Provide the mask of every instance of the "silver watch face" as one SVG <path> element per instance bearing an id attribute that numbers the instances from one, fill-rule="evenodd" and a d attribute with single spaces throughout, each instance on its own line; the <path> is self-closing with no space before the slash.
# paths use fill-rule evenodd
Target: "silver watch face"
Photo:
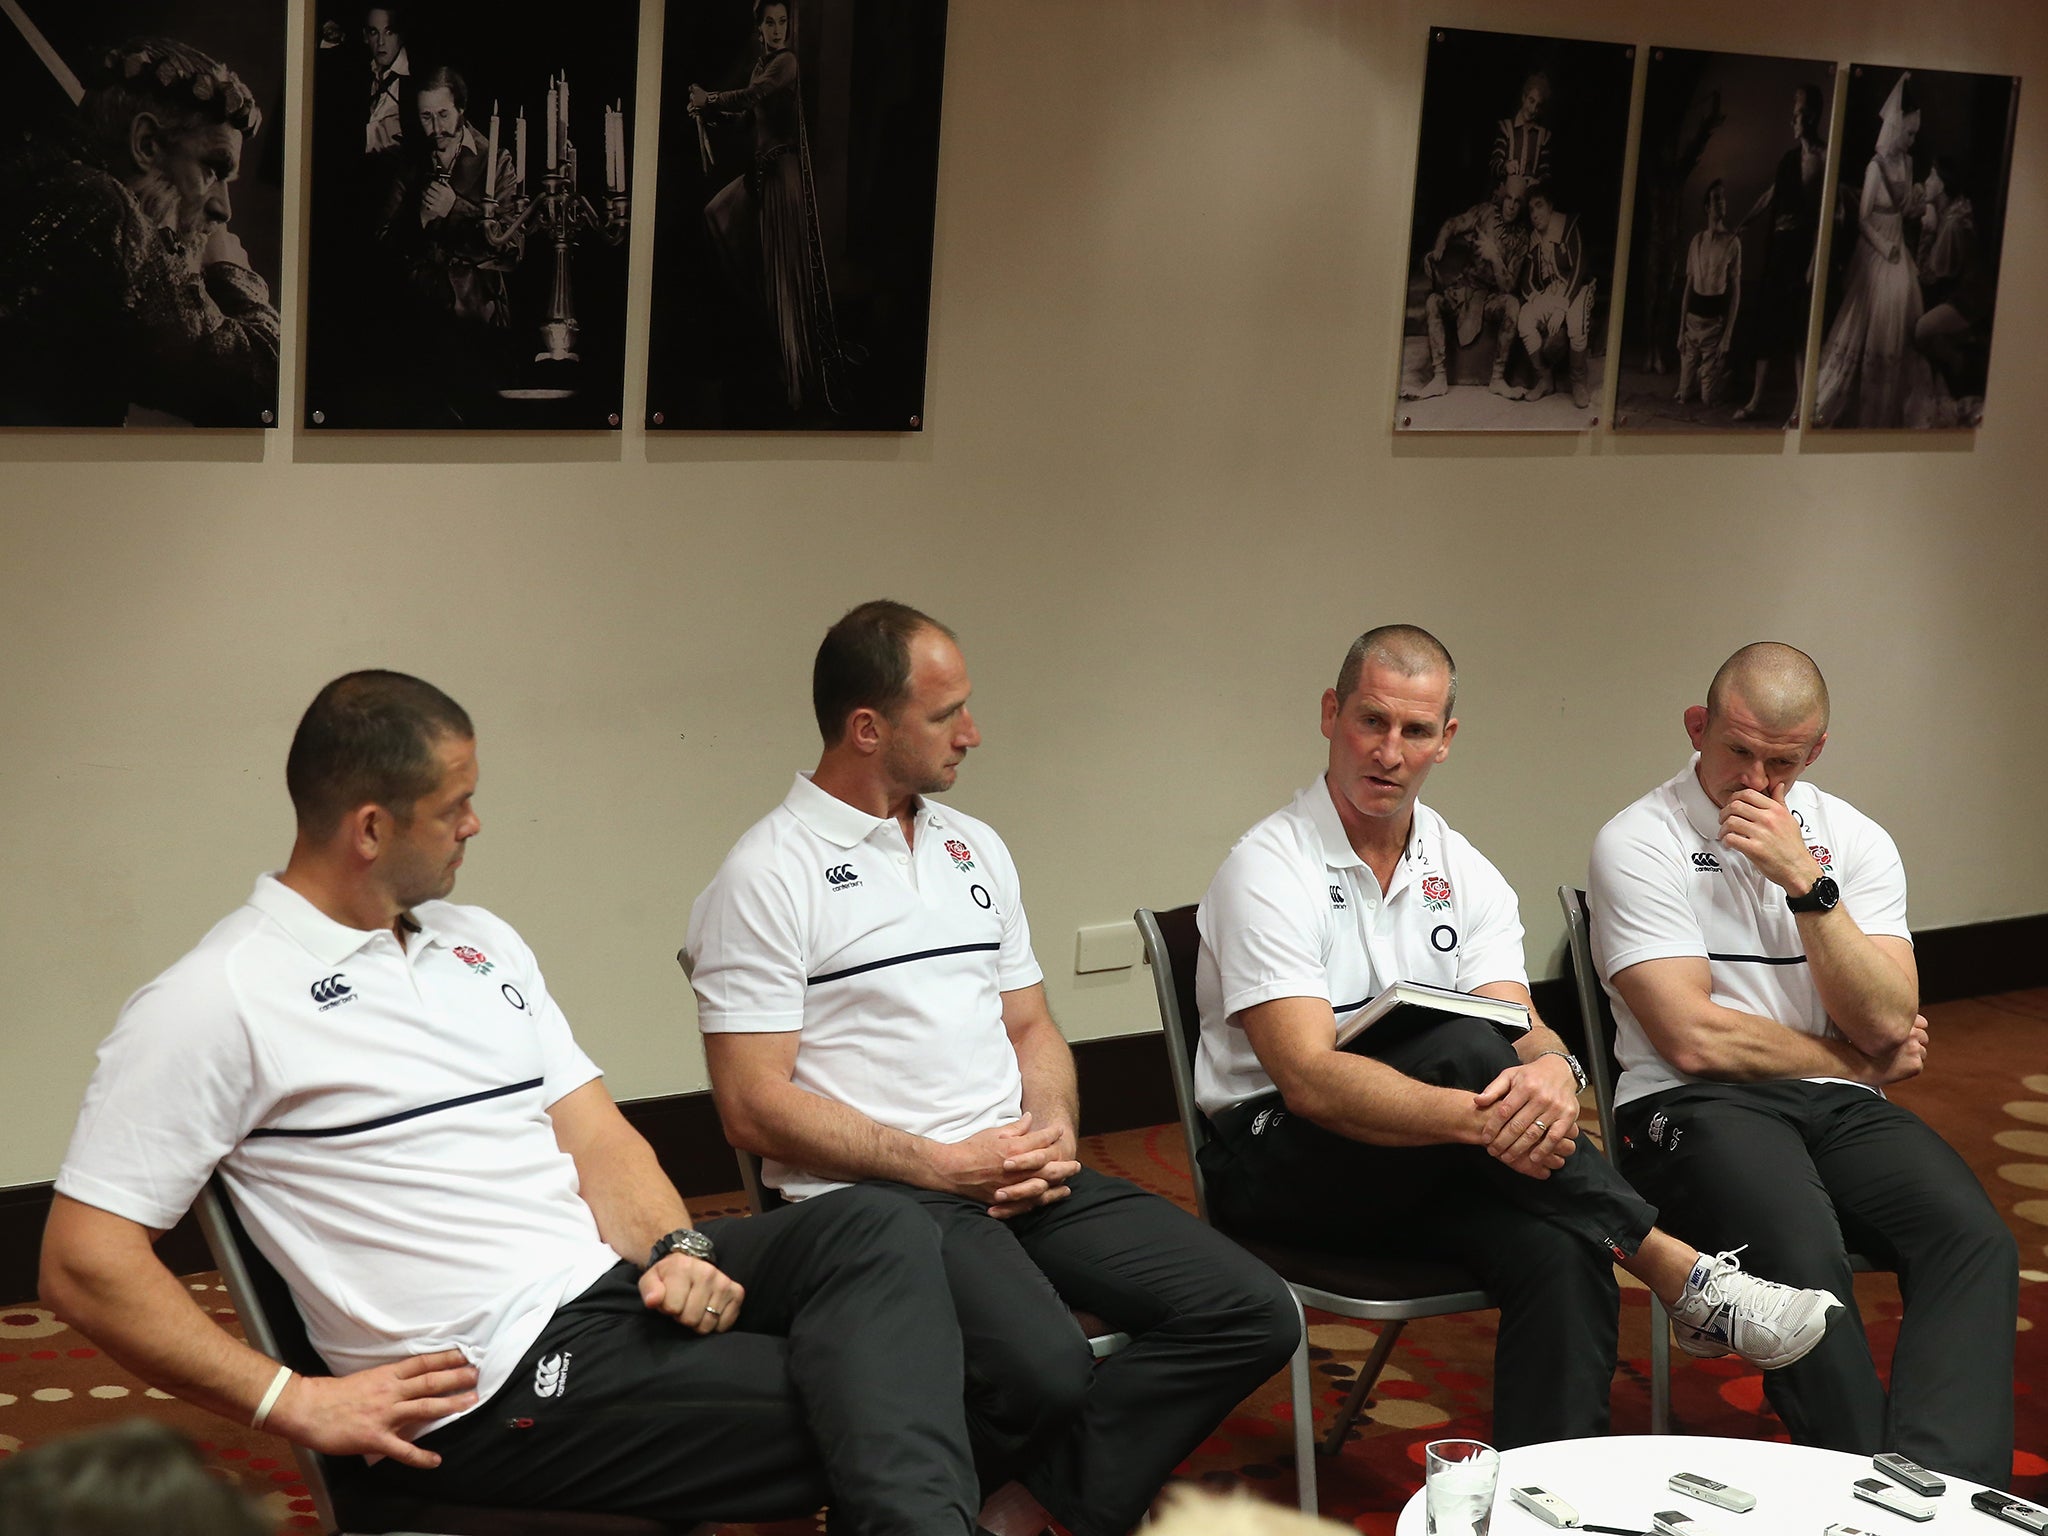
<path id="1" fill-rule="evenodd" d="M 709 1263 L 714 1256 L 715 1248 L 711 1240 L 701 1232 L 693 1229 L 679 1234 L 674 1241 L 673 1250 Z"/>

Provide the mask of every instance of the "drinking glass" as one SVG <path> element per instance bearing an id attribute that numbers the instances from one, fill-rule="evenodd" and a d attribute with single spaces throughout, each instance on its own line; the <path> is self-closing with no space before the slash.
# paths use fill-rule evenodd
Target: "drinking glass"
<path id="1" fill-rule="evenodd" d="M 1456 1439 L 1431 1442 L 1425 1448 L 1425 1481 L 1428 1536 L 1488 1536 L 1499 1468 L 1499 1452 L 1486 1444 L 1471 1440 Z"/>

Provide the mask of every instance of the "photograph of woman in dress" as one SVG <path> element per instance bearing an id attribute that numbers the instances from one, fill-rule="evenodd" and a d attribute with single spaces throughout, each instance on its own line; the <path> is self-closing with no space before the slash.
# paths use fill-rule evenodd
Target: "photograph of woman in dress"
<path id="1" fill-rule="evenodd" d="M 2013 77 L 1856 66 L 1851 74 L 1824 330 L 1816 377 L 1812 426 L 1826 428 L 1917 429 L 1979 425 L 1983 412 L 1998 264 L 2008 190 L 2012 126 L 2019 92 Z M 1951 181 L 1972 180 L 1968 209 L 1973 239 L 1957 239 Z M 1953 238 L 1942 240 L 1944 219 Z"/>
<path id="2" fill-rule="evenodd" d="M 647 424 L 657 428 L 914 429 L 921 423 L 936 193 L 938 119 L 946 17 L 944 0 L 695 0 L 667 8 Z"/>

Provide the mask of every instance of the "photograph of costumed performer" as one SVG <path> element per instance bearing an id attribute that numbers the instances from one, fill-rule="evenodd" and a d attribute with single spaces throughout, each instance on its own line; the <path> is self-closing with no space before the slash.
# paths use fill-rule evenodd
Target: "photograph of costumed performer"
<path id="1" fill-rule="evenodd" d="M 186 41 L 159 35 L 93 45 L 70 16 L 44 34 L 25 13 L 12 8 L 0 28 L 22 33 L 5 55 L 0 128 L 10 129 L 0 161 L 0 425 L 70 426 L 177 425 L 261 427 L 276 405 L 280 324 L 266 272 L 275 273 L 281 220 L 274 184 L 266 188 L 256 215 L 236 223 L 247 145 L 265 121 L 254 88 L 218 57 Z M 282 20 L 273 40 L 257 36 L 250 45 L 272 83 L 282 78 Z"/>

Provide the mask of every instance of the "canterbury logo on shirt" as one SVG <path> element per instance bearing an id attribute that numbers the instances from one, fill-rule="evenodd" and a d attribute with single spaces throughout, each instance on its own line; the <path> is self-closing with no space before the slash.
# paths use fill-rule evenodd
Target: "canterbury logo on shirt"
<path id="1" fill-rule="evenodd" d="M 1722 868 L 1714 853 L 1701 851 L 1691 855 L 1692 863 L 1697 872 L 1717 872 Z"/>
<path id="2" fill-rule="evenodd" d="M 543 1398 L 558 1398 L 566 1393 L 568 1370 L 572 1352 L 563 1351 L 542 1358 L 536 1365 L 533 1387 L 535 1396 Z"/>
<path id="3" fill-rule="evenodd" d="M 342 1004 L 355 1001 L 352 988 L 340 972 L 323 978 L 313 983 L 309 989 L 310 995 L 323 1012 Z"/>
<path id="4" fill-rule="evenodd" d="M 860 879 L 850 863 L 827 867 L 824 871 L 824 876 L 829 886 L 835 889 L 851 888 L 861 884 Z"/>

